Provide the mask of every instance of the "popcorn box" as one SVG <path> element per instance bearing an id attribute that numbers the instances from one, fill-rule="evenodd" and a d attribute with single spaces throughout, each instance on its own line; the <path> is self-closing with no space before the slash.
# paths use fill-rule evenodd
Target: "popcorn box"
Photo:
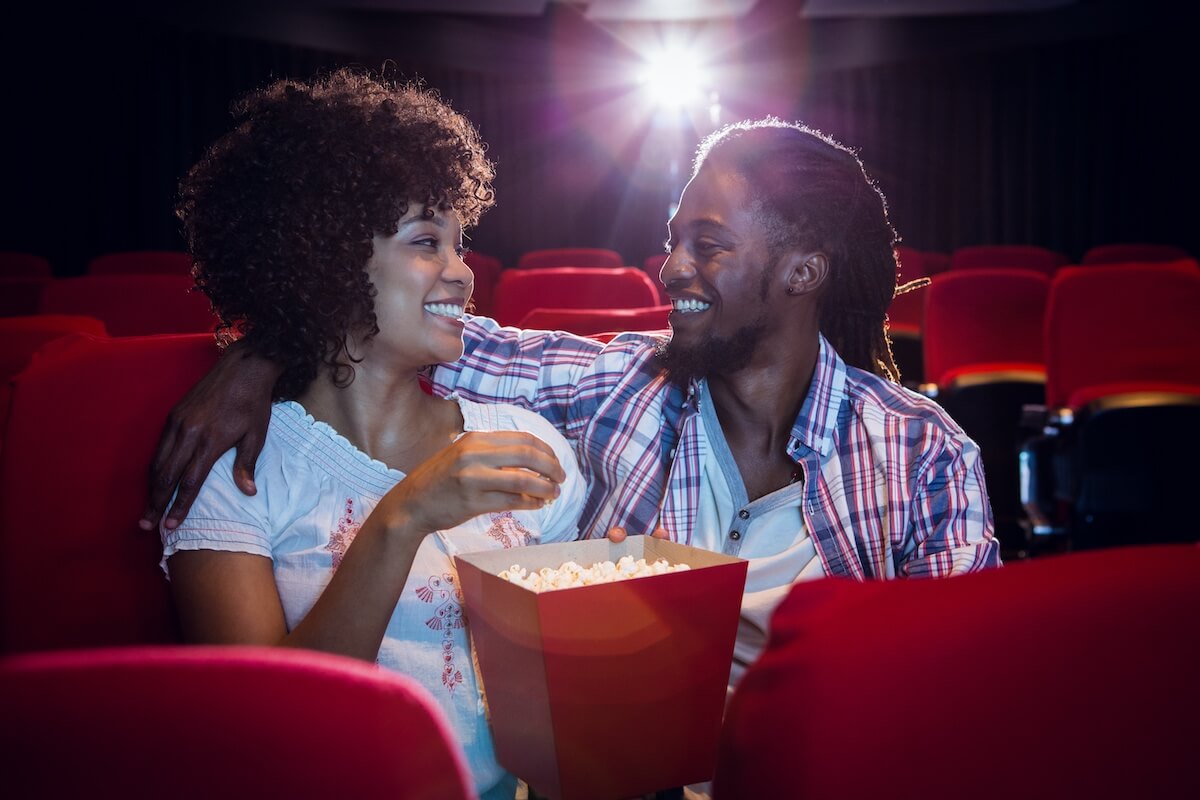
<path id="1" fill-rule="evenodd" d="M 603 539 L 463 554 L 456 557 L 460 585 L 487 699 L 498 761 L 542 795 L 559 800 L 617 800 L 712 778 L 747 568 L 746 560 L 649 537 L 633 536 L 618 545 Z M 690 564 L 690 570 L 611 583 L 536 593 L 497 576 L 515 563 L 532 571 L 573 560 L 584 566 L 625 556 Z"/>

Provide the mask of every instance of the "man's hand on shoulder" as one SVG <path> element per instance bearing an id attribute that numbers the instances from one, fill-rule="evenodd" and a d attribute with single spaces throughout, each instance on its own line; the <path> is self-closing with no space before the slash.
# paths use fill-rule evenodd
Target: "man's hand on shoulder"
<path id="1" fill-rule="evenodd" d="M 221 455 L 232 447 L 237 449 L 233 470 L 235 484 L 247 495 L 255 494 L 254 467 L 263 446 L 270 418 L 272 390 L 282 370 L 276 364 L 257 355 L 241 342 L 231 345 L 221 360 L 170 412 L 150 468 L 147 505 L 139 524 L 143 530 L 154 530 L 162 519 L 164 527 L 172 530 L 184 520 L 212 466 Z M 172 506 L 163 521 L 168 503 Z"/>

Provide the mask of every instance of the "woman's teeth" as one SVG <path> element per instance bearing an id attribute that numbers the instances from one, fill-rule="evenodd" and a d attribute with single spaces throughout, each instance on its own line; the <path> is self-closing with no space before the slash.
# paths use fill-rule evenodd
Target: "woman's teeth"
<path id="1" fill-rule="evenodd" d="M 423 305 L 425 310 L 433 314 L 454 319 L 461 319 L 463 312 L 463 306 L 447 303 L 432 303 Z"/>

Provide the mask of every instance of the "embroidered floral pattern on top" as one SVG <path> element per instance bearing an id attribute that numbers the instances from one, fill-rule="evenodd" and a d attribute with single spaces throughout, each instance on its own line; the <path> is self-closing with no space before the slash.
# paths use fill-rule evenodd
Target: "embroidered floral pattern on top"
<path id="1" fill-rule="evenodd" d="M 442 683 L 451 694 L 463 680 L 462 671 L 455 665 L 453 630 L 464 627 L 461 597 L 454 575 L 450 573 L 444 573 L 439 576 L 431 576 L 426 585 L 417 588 L 415 592 L 420 599 L 427 603 L 437 603 L 433 616 L 426 621 L 426 625 L 433 630 L 443 631 L 442 654 L 443 662 Z"/>
<path id="2" fill-rule="evenodd" d="M 516 546 L 525 546 L 530 544 L 533 538 L 529 531 L 515 519 L 511 511 L 489 514 L 492 523 L 486 533 L 491 538 L 499 542 L 506 550 Z"/>
<path id="3" fill-rule="evenodd" d="M 353 516 L 353 498 L 347 498 L 344 509 L 344 513 L 335 530 L 330 533 L 329 540 L 325 547 L 332 555 L 332 568 L 335 572 L 339 567 L 347 550 L 361 527 L 361 523 L 355 522 Z"/>

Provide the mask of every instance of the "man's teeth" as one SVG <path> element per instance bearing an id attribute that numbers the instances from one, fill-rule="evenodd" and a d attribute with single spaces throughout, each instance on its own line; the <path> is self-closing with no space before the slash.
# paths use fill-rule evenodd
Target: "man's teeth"
<path id="1" fill-rule="evenodd" d="M 447 303 L 431 303 L 424 305 L 424 309 L 429 312 L 436 315 L 457 319 L 461 318 L 463 313 L 463 306 Z"/>
<path id="2" fill-rule="evenodd" d="M 672 305 L 674 310 L 686 313 L 704 311 L 708 309 L 712 304 L 693 299 L 680 299 L 673 301 Z"/>

